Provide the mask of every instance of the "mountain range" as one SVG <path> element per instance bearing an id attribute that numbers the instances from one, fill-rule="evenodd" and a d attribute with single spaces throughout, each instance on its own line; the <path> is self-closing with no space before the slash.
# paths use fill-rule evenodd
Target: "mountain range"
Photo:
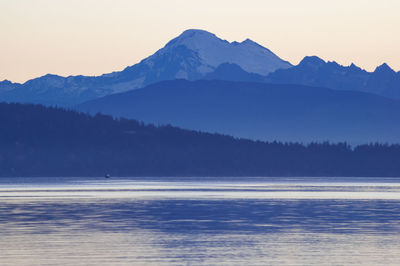
<path id="1" fill-rule="evenodd" d="M 70 106 L 108 95 L 144 87 L 150 84 L 166 80 L 183 79 L 191 80 L 206 79 L 219 79 L 235 81 L 247 81 L 285 84 L 285 83 L 306 85 L 344 90 L 354 90 L 372 93 L 395 99 L 400 99 L 400 72 L 395 72 L 386 63 L 378 67 L 371 73 L 361 69 L 353 64 L 348 67 L 342 66 L 334 62 L 326 62 L 316 56 L 306 57 L 295 67 L 288 62 L 283 60 L 266 48 L 249 39 L 242 42 L 230 42 L 220 39 L 215 35 L 203 30 L 188 30 L 169 42 L 156 53 L 136 64 L 128 67 L 121 71 L 104 74 L 100 76 L 75 76 L 63 77 L 50 74 L 30 80 L 22 84 L 11 82 L 7 80 L 0 82 L 0 100 L 8 102 L 15 102 L 38 103 L 47 105 Z"/>
<path id="2" fill-rule="evenodd" d="M 97 77 L 77 76 L 63 77 L 49 74 L 20 84 L 7 81 L 0 82 L 0 100 L 11 102 L 21 102 L 38 103 L 47 105 L 70 106 L 107 95 L 126 91 L 143 87 L 150 84 L 165 80 L 182 79 L 194 80 L 203 78 L 207 74 L 214 71 L 218 66 L 224 63 L 232 63 L 238 65 L 247 72 L 256 73 L 260 75 L 266 75 L 278 69 L 285 69 L 293 66 L 288 62 L 283 60 L 267 49 L 249 39 L 242 42 L 229 42 L 221 39 L 211 33 L 201 30 L 188 30 L 169 42 L 161 49 L 151 56 L 132 66 L 127 67 L 123 71 L 106 74 Z"/>
<path id="3" fill-rule="evenodd" d="M 347 141 L 355 144 L 375 141 L 395 143 L 400 141 L 399 127 L 400 117 L 400 72 L 396 72 L 386 64 L 380 66 L 373 72 L 368 72 L 354 65 L 342 66 L 335 62 L 327 62 L 315 56 L 306 56 L 296 67 L 282 59 L 266 48 L 249 39 L 242 42 L 228 42 L 207 31 L 199 30 L 187 30 L 169 42 L 154 54 L 138 63 L 123 70 L 98 76 L 74 76 L 64 77 L 49 74 L 20 84 L 7 81 L 0 82 L 0 101 L 26 103 L 37 103 L 45 105 L 66 107 L 92 113 L 102 112 L 117 117 L 132 118 L 155 124 L 169 124 L 185 128 L 232 135 L 238 137 L 261 140 L 300 141 L 306 142 L 317 141 Z"/>
<path id="4" fill-rule="evenodd" d="M 298 65 L 288 69 L 280 69 L 268 75 L 265 81 L 272 83 L 289 84 L 299 84 L 311 86 L 315 86 L 341 90 L 351 90 L 372 93 L 394 99 L 400 99 L 400 72 L 396 72 L 385 63 L 376 68 L 374 72 L 368 72 L 352 64 L 348 67 L 342 66 L 335 62 L 327 62 L 315 56 L 305 57 Z"/>
<path id="5" fill-rule="evenodd" d="M 400 99 L 400 72 L 396 72 L 385 63 L 377 67 L 374 72 L 368 72 L 352 64 L 348 67 L 340 65 L 335 62 L 327 62 L 316 56 L 306 56 L 298 65 L 285 69 L 279 69 L 265 76 L 247 72 L 237 65 L 229 63 L 222 64 L 214 71 L 206 75 L 203 79 L 227 80 L 232 81 L 243 81 L 260 82 L 278 84 L 297 84 L 309 86 L 322 87 L 333 89 L 365 92 L 375 94 L 393 99 Z"/>

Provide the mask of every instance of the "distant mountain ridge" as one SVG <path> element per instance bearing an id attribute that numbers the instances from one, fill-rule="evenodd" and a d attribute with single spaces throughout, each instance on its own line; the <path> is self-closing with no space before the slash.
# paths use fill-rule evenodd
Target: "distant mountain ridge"
<path id="1" fill-rule="evenodd" d="M 354 91 L 336 90 L 301 85 L 222 81 L 218 80 L 201 80 L 197 81 L 175 80 L 162 82 L 150 85 L 144 88 L 123 93 L 111 95 L 79 105 L 78 110 L 94 114 L 99 112 L 115 116 L 135 119 L 154 124 L 169 124 L 184 128 L 226 134 L 239 137 L 269 141 L 301 141 L 306 143 L 316 141 L 331 141 L 336 142 L 345 141 L 355 144 L 377 142 L 400 143 L 400 101 L 393 100 L 373 94 Z"/>
<path id="2" fill-rule="evenodd" d="M 348 67 L 342 66 L 335 62 L 327 62 L 315 56 L 305 57 L 298 65 L 291 68 L 278 70 L 268 75 L 265 80 L 266 82 L 282 84 L 300 84 L 310 86 L 324 87 L 333 89 L 358 91 L 372 93 L 394 99 L 400 99 L 400 72 L 396 72 L 385 63 L 376 68 L 374 72 L 368 72 L 352 64 Z"/>
<path id="3" fill-rule="evenodd" d="M 377 67 L 374 72 L 368 72 L 353 64 L 349 66 L 342 66 L 335 62 L 327 62 L 316 56 L 307 56 L 297 65 L 287 69 L 279 69 L 266 76 L 263 76 L 247 72 L 235 64 L 224 64 L 219 67 L 213 72 L 207 74 L 204 79 L 214 79 L 236 81 L 244 81 L 261 82 L 279 84 L 294 84 L 318 87 L 323 87 L 332 89 L 356 91 L 371 93 L 393 99 L 400 99 L 400 72 L 396 72 L 385 63 Z"/>
<path id="4" fill-rule="evenodd" d="M 30 80 L 23 84 L 11 83 L 7 81 L 0 82 L 0 101 L 39 103 L 49 105 L 69 106 L 107 95 L 126 91 L 142 87 L 155 82 L 184 78 L 190 80 L 202 79 L 208 73 L 212 72 L 220 65 L 226 63 L 232 63 L 236 64 L 248 72 L 266 75 L 278 69 L 292 67 L 290 63 L 281 59 L 269 50 L 248 39 L 240 43 L 236 42 L 230 42 L 220 39 L 214 34 L 201 30 L 188 30 L 169 42 L 161 49 L 151 56 L 132 66 L 126 68 L 122 71 L 102 75 L 97 77 L 77 76 L 63 77 L 49 74 L 35 79 Z"/>

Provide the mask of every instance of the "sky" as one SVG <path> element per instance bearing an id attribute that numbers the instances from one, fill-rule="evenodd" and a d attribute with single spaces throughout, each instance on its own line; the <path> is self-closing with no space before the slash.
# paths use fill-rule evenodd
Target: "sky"
<path id="1" fill-rule="evenodd" d="M 385 62 L 398 72 L 400 68 L 400 0 L 394 0 L 212 0 L 66 0 L 0 0 L 0 80 L 8 79 L 14 82 L 21 82 L 50 73 L 64 76 L 73 75 L 98 75 L 120 70 L 136 63 L 160 49 L 171 39 L 177 36 L 186 29 L 201 29 L 209 31 L 228 41 L 242 41 L 249 38 L 268 48 L 282 58 L 296 64 L 306 55 L 316 55 L 326 60 L 335 61 L 343 65 L 355 64 L 370 71 Z"/>

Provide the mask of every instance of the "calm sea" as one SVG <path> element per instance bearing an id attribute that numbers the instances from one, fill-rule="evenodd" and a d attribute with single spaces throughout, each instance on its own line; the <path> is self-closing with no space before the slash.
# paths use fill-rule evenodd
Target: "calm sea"
<path id="1" fill-rule="evenodd" d="M 16 178 L 2 178 L 0 182 L 0 265 L 232 265 L 400 265 L 400 179 L 334 178 L 225 178 L 221 179 L 205 178 L 171 179 L 167 182 L 161 179 L 83 178 L 65 178 L 61 179 L 41 178 L 30 179 Z"/>

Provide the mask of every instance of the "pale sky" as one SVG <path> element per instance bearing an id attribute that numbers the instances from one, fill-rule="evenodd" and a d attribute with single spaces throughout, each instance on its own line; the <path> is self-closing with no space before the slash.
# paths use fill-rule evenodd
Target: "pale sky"
<path id="1" fill-rule="evenodd" d="M 316 55 L 326 60 L 334 60 L 343 65 L 355 64 L 370 71 L 385 62 L 397 71 L 400 71 L 400 0 L 245 0 L 84 0 L 0 0 L 0 80 L 6 79 L 16 82 L 22 82 L 49 73 L 66 76 L 71 75 L 98 75 L 121 70 L 152 54 L 186 29 L 194 28 L 207 30 L 228 41 L 242 41 L 249 38 L 268 48 L 282 58 L 296 65 L 305 55 Z"/>

